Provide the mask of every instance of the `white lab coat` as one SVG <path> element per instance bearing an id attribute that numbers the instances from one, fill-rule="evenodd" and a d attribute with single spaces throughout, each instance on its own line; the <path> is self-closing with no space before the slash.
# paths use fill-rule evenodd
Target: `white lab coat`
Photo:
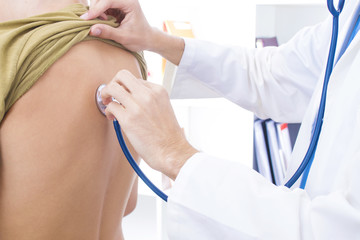
<path id="1" fill-rule="evenodd" d="M 290 190 L 285 187 L 273 185 L 256 172 L 238 163 L 212 157 L 204 153 L 199 153 L 190 158 L 181 170 L 169 195 L 168 208 L 168 235 L 171 240 L 254 239 L 288 240 L 307 239 L 330 240 L 360 239 L 360 32 L 334 68 L 329 85 L 324 121 L 316 153 L 305 190 L 297 188 L 298 183 Z M 242 107 L 252 111 L 261 118 L 271 118 L 280 122 L 302 122 L 286 179 L 293 175 L 303 158 L 310 142 L 312 125 L 319 106 L 323 79 L 331 36 L 332 19 L 330 16 L 326 21 L 315 26 L 304 29 L 286 44 L 278 48 L 250 49 L 227 47 L 196 40 L 186 40 L 185 51 L 178 70 L 175 84 L 180 85 L 190 81 L 199 81 Z M 340 50 L 360 0 L 348 0 L 340 18 L 338 47 L 336 52 Z"/>

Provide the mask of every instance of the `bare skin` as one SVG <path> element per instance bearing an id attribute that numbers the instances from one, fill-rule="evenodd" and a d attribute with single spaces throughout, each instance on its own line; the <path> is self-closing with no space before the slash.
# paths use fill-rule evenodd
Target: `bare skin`
<path id="1" fill-rule="evenodd" d="M 17 101 L 6 115 L 0 127 L 0 240 L 44 240 L 53 239 L 115 240 L 123 239 L 121 224 L 123 216 L 134 208 L 136 203 L 136 192 L 132 190 L 136 178 L 117 143 L 112 123 L 99 113 L 94 101 L 95 90 L 100 84 L 109 82 L 119 69 L 126 69 L 137 77 L 141 76 L 136 59 L 125 51 L 98 41 L 91 41 L 78 44 L 52 66 L 26 94 Z M 55 10 L 80 1 L 73 0 L 61 1 L 53 6 L 44 0 L 44 8 L 38 8 L 33 13 L 26 7 L 42 1 L 0 0 L 0 4 L 7 3 L 5 10 L 10 6 L 28 10 L 19 11 L 19 16 L 13 13 L 7 20 L 20 18 Z M 130 150 L 137 159 L 137 155 L 132 148 Z M 6 15 L 0 12 L 3 22 Z"/>

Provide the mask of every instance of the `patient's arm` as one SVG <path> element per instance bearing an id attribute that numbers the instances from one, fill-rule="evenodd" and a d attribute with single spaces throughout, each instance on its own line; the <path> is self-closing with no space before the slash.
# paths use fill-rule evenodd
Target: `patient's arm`
<path id="1" fill-rule="evenodd" d="M 124 216 L 126 216 L 128 215 L 135 210 L 137 204 L 138 188 L 138 179 L 137 177 L 135 181 L 129 197 L 129 198 L 125 211 Z"/>
<path id="2" fill-rule="evenodd" d="M 24 239 L 28 240 L 69 239 L 122 239 L 121 222 L 136 177 L 122 153 L 111 123 L 99 112 L 95 104 L 95 91 L 100 84 L 109 82 L 120 69 L 126 69 L 141 78 L 137 62 L 134 57 L 125 51 L 98 41 L 90 41 L 78 44 L 52 66 L 41 78 L 10 110 L 3 121 L 0 130 L 1 161 L 0 176 L 0 240 Z M 130 145 L 133 156 L 138 159 Z M 134 207 L 134 202 L 128 203 Z"/>

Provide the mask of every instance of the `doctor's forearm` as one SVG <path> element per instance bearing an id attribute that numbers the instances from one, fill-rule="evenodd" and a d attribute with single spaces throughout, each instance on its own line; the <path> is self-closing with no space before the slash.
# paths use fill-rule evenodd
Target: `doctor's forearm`
<path id="1" fill-rule="evenodd" d="M 150 39 L 149 48 L 148 50 L 159 54 L 163 57 L 171 62 L 176 65 L 179 65 L 181 59 L 184 51 L 185 46 L 185 42 L 182 38 L 170 35 L 155 28 L 152 29 Z"/>

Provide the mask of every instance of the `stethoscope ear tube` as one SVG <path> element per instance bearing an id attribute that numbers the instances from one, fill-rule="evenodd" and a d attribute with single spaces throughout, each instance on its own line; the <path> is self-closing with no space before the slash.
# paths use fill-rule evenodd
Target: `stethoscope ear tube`
<path id="1" fill-rule="evenodd" d="M 152 191 L 166 202 L 167 202 L 168 196 L 155 186 L 146 176 L 141 170 L 138 165 L 133 158 L 127 147 L 121 131 L 121 128 L 117 120 L 114 120 L 113 123 L 114 127 L 119 143 L 124 154 L 131 166 L 134 170 L 136 173 Z"/>
<path id="2" fill-rule="evenodd" d="M 338 17 L 342 11 L 344 6 L 345 0 L 339 0 L 338 7 L 338 9 L 336 9 L 334 5 L 334 1 L 332 0 L 327 0 L 327 6 L 330 12 L 334 17 Z"/>

